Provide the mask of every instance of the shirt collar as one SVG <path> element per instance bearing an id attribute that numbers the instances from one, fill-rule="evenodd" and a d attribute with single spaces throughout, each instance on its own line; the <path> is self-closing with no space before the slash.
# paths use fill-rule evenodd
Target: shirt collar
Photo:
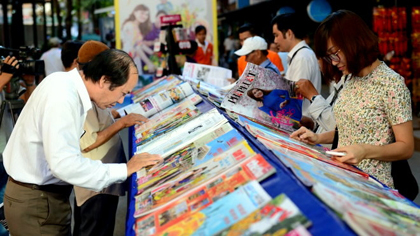
<path id="1" fill-rule="evenodd" d="M 305 41 L 306 40 L 303 40 L 301 41 L 293 47 L 291 51 L 288 54 L 288 56 L 289 60 L 298 49 L 304 46 L 305 46 L 309 47 L 308 46 Z"/>
<path id="2" fill-rule="evenodd" d="M 207 41 L 204 41 L 204 44 L 201 44 L 197 39 L 196 41 L 198 45 L 198 46 L 203 47 L 207 47 L 208 43 Z"/>
<path id="3" fill-rule="evenodd" d="M 83 107 L 85 113 L 92 108 L 92 103 L 85 84 L 84 85 L 83 79 L 80 74 L 76 67 L 75 69 L 74 69 L 68 72 L 72 74 L 72 77 L 77 78 L 73 81 L 75 81 L 76 88 L 82 103 Z"/>
<path id="4" fill-rule="evenodd" d="M 259 65 L 259 66 L 264 68 L 272 62 L 268 59 L 266 59 L 266 60 Z"/>

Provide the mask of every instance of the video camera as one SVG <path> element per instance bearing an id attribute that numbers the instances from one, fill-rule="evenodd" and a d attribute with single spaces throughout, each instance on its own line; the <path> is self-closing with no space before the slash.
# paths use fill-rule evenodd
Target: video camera
<path id="1" fill-rule="evenodd" d="M 13 49 L 7 48 L 0 46 L 0 57 L 14 56 L 19 62 L 19 67 L 18 71 L 16 75 L 19 76 L 23 74 L 32 75 L 44 75 L 44 60 L 36 60 L 33 58 L 39 58 L 41 50 L 34 47 L 22 46 L 18 49 Z"/>

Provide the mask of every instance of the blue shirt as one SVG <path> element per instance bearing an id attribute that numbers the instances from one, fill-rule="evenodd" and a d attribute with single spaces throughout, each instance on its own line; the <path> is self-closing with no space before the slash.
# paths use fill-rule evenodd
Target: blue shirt
<path id="1" fill-rule="evenodd" d="M 290 98 L 288 91 L 279 89 L 275 89 L 268 94 L 263 97 L 263 106 L 258 109 L 262 110 L 271 116 L 277 116 L 277 112 L 282 112 L 287 116 L 299 122 L 302 117 L 302 100 L 300 99 Z M 285 101 L 289 102 L 282 108 L 280 108 L 280 104 Z"/>
<path id="2" fill-rule="evenodd" d="M 281 74 L 277 67 L 268 59 L 267 59 L 263 62 L 259 65 L 259 66 L 270 70 L 280 75 Z"/>

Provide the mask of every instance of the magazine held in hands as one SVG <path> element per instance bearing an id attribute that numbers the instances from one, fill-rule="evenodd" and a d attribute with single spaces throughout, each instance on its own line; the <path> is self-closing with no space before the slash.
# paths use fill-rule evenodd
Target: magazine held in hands
<path id="1" fill-rule="evenodd" d="M 268 126 L 291 131 L 299 127 L 299 123 L 302 117 L 302 99 L 297 97 L 294 90 L 295 86 L 295 82 L 286 79 L 280 75 L 251 63 L 248 63 L 244 72 L 237 82 L 235 87 L 229 91 L 222 103 L 222 107 L 226 109 L 258 121 Z"/>

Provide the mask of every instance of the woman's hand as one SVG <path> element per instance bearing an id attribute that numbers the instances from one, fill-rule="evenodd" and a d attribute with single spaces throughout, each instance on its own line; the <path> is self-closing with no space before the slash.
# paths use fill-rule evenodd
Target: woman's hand
<path id="1" fill-rule="evenodd" d="M 305 127 L 301 127 L 301 128 L 291 134 L 290 137 L 299 141 L 313 145 L 317 144 L 319 139 L 319 138 L 318 134 L 315 133 Z"/>
<path id="2" fill-rule="evenodd" d="M 356 164 L 360 163 L 363 159 L 366 159 L 366 149 L 365 149 L 363 144 L 356 144 L 352 145 L 338 148 L 332 151 L 343 152 L 347 153 L 346 154 L 346 155 L 341 157 L 337 156 L 334 156 L 338 161 L 349 164 Z"/>
<path id="3" fill-rule="evenodd" d="M 259 107 L 263 107 L 264 106 L 263 102 L 259 101 L 257 101 L 257 106 Z"/>

